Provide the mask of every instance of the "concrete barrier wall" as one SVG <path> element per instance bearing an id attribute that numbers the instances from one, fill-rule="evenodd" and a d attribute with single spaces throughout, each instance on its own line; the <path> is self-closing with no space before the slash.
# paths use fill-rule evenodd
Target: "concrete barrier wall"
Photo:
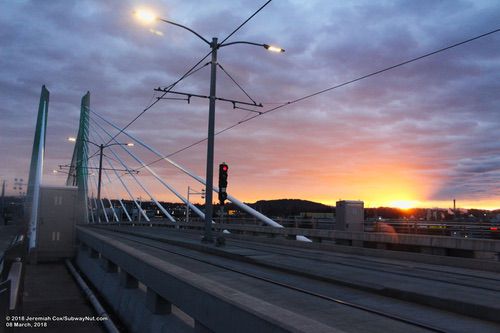
<path id="1" fill-rule="evenodd" d="M 328 230 L 293 228 L 276 228 L 265 226 L 223 224 L 217 226 L 222 229 L 226 229 L 234 235 L 247 235 L 264 237 L 274 239 L 294 239 L 298 234 L 310 239 L 315 243 L 333 244 L 363 248 L 372 248 L 382 250 L 388 250 L 418 252 L 431 255 L 474 258 L 492 261 L 500 261 L 500 240 L 479 239 L 445 236 L 421 235 L 389 233 L 355 232 Z M 159 226 L 169 228 L 180 228 L 186 231 L 200 230 L 205 226 L 200 223 L 177 223 L 176 225 L 170 224 L 160 224 Z M 137 226 L 158 226 L 154 224 L 135 224 Z M 122 225 L 133 225 L 126 223 Z"/>
<path id="2" fill-rule="evenodd" d="M 446 256 L 448 255 L 468 257 L 487 260 L 500 261 L 500 241 L 487 239 L 474 239 L 444 236 L 419 235 L 388 233 L 353 232 L 289 228 L 274 228 L 254 226 L 239 226 L 223 225 L 222 228 L 228 229 L 231 233 L 244 234 L 261 235 L 265 234 L 274 237 L 282 237 L 291 239 L 298 235 L 302 235 L 307 237 L 315 242 L 328 242 L 356 247 L 371 247 L 383 250 L 386 249 L 406 251 L 410 250 L 427 254 Z"/>
<path id="3" fill-rule="evenodd" d="M 127 325 L 132 332 L 161 332 L 184 331 L 233 333 L 276 332 L 332 332 L 332 328 L 295 313 L 291 312 L 250 296 L 237 290 L 221 285 L 204 277 L 164 261 L 132 247 L 84 228 L 77 228 L 77 237 L 82 244 L 77 254 L 77 265 L 90 280 Z M 194 328 L 171 315 L 172 304 L 194 319 Z M 137 288 L 140 282 L 145 288 Z"/>

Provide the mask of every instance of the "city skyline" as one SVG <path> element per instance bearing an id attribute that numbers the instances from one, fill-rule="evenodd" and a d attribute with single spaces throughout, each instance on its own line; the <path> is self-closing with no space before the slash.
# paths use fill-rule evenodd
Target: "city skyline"
<path id="1" fill-rule="evenodd" d="M 215 163 L 227 162 L 230 168 L 228 192 L 243 201 L 252 202 L 262 199 L 297 198 L 333 205 L 340 199 L 364 200 L 365 206 L 426 207 L 449 207 L 454 197 L 463 208 L 499 208 L 500 146 L 497 111 L 500 105 L 498 74 L 500 67 L 500 37 L 497 33 L 422 60 L 308 99 L 258 117 L 217 136 Z M 182 29 L 158 23 L 151 27 L 138 24 L 131 13 L 139 4 L 133 1 L 52 2 L 41 7 L 33 1 L 9 3 L 1 14 L 0 35 L 6 47 L 0 50 L 1 81 L 0 152 L 5 157 L 0 164 L 0 179 L 27 178 L 40 86 L 46 84 L 51 93 L 50 99 L 44 184 L 63 185 L 65 178 L 51 173 L 58 165 L 69 163 L 73 147 L 65 138 L 76 135 L 81 97 L 90 90 L 91 109 L 123 127 L 156 97 L 153 89 L 171 84 L 208 52 L 203 43 Z M 260 49 L 243 45 L 220 50 L 219 62 L 266 112 L 276 106 L 499 28 L 500 5 L 492 1 L 427 1 L 417 2 L 397 1 L 334 3 L 319 1 L 277 1 L 271 3 L 231 39 L 280 45 L 287 51 L 282 54 L 271 54 Z M 166 155 L 206 137 L 208 101 L 193 99 L 190 104 L 182 101 L 160 101 L 128 129 Z M 153 1 L 148 4 L 158 15 L 189 26 L 209 38 L 216 36 L 222 39 L 257 9 L 262 3 L 210 1 L 201 6 L 179 1 Z M 174 160 L 203 177 L 206 145 L 202 143 L 173 156 Z M 220 130 L 256 114 L 217 102 L 216 128 Z M 175 90 L 207 95 L 209 71 L 207 66 L 178 85 Z M 157 163 L 153 168 L 185 194 L 187 186 L 202 188 L 165 164 Z M 220 97 L 245 100 L 246 96 L 219 70 L 218 93 Z M 141 177 L 163 201 L 173 200 L 143 171 Z M 156 158 L 150 154 L 136 148 L 137 153 L 148 163 Z"/>

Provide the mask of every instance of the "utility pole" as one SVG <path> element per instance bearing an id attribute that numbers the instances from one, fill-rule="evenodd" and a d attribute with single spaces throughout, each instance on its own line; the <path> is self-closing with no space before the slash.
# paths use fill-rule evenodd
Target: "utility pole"
<path id="1" fill-rule="evenodd" d="M 5 190 L 6 182 L 4 178 L 2 186 L 2 201 L 1 199 L 2 205 L 2 219 L 4 224 L 6 224 L 5 217 Z"/>
<path id="2" fill-rule="evenodd" d="M 136 13 L 137 18 L 148 24 L 158 20 L 182 28 L 191 32 L 208 45 L 211 49 L 211 71 L 210 80 L 209 111 L 207 145 L 207 151 L 205 205 L 205 218 L 203 242 L 213 242 L 212 224 L 213 212 L 213 172 L 214 150 L 215 103 L 217 99 L 216 95 L 217 52 L 219 48 L 235 44 L 247 44 L 262 47 L 272 52 L 284 52 L 284 49 L 266 44 L 262 44 L 244 41 L 237 41 L 223 44 L 227 38 L 219 45 L 218 38 L 213 37 L 211 42 L 192 29 L 178 23 L 158 17 L 154 13 L 139 9 Z M 233 106 L 237 104 L 251 105 L 257 107 L 262 107 L 262 104 L 258 104 L 252 100 L 253 103 L 235 101 L 219 98 L 221 100 L 233 103 Z M 205 98 L 207 96 L 189 94 L 180 92 L 171 91 L 171 88 L 167 89 L 162 89 L 158 88 L 158 90 L 189 96 L 189 98 L 193 96 Z"/>
<path id="3" fill-rule="evenodd" d="M 204 199 L 205 197 L 205 189 L 201 189 L 201 191 L 200 192 L 194 191 L 188 186 L 187 198 L 186 211 L 186 223 L 188 223 L 190 218 L 190 195 L 201 195 L 201 198 Z"/>
<path id="4" fill-rule="evenodd" d="M 205 232 L 202 240 L 205 242 L 213 242 L 212 226 L 213 208 L 212 197 L 213 199 L 213 172 L 214 150 L 214 137 L 215 115 L 216 87 L 217 52 L 218 46 L 218 39 L 214 37 L 210 45 L 212 50 L 211 59 L 210 93 L 209 100 L 209 112 L 208 129 L 207 152 L 206 178 L 205 205 Z"/>
<path id="5" fill-rule="evenodd" d="M 104 145 L 102 144 L 99 145 L 100 153 L 99 165 L 98 176 L 98 180 L 97 199 L 98 208 L 97 211 L 98 219 L 99 223 L 101 220 L 100 215 L 101 205 L 100 207 L 101 199 L 101 187 L 102 173 L 102 169 L 103 153 Z"/>
<path id="6" fill-rule="evenodd" d="M 186 217 L 185 222 L 188 223 L 189 223 L 189 212 L 190 214 L 189 210 L 190 208 L 189 206 L 190 200 L 189 195 L 190 197 L 190 187 L 188 186 L 187 196 L 186 213 Z"/>

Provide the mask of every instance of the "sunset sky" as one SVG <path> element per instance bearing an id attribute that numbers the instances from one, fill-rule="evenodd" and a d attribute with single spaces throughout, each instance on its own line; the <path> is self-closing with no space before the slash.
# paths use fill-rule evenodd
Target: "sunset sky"
<path id="1" fill-rule="evenodd" d="M 229 166 L 229 193 L 246 202 L 264 199 L 297 198 L 332 204 L 339 199 L 364 200 L 365 206 L 432 207 L 449 208 L 456 197 L 459 208 L 500 208 L 500 36 L 499 32 L 455 48 L 278 109 L 241 124 L 215 137 L 215 163 L 226 162 Z M 210 51 L 208 46 L 188 31 L 160 22 L 150 26 L 139 23 L 131 13 L 139 7 L 149 7 L 161 17 L 189 26 L 207 39 L 218 37 L 222 40 L 266 1 L 227 0 L 185 1 L 68 0 L 40 1 L 6 0 L 0 11 L 0 179 L 7 181 L 8 194 L 13 193 L 14 178 L 27 178 L 41 85 L 45 84 L 51 92 L 43 183 L 53 185 L 64 184 L 65 175 L 51 173 L 61 164 L 70 163 L 73 146 L 66 138 L 77 134 L 81 97 L 90 90 L 92 111 L 123 127 L 159 95 L 152 89 L 170 85 Z M 227 41 L 248 41 L 282 46 L 287 51 L 278 55 L 255 46 L 234 45 L 219 49 L 219 63 L 265 111 L 282 104 L 468 39 L 500 28 L 500 2 L 496 0 L 404 1 L 320 1 L 274 0 Z M 160 101 L 129 127 L 129 131 L 164 154 L 170 154 L 207 136 L 208 100 L 192 98 L 191 102 L 172 100 Z M 205 141 L 170 158 L 201 176 L 205 174 L 206 146 Z M 163 161 L 153 165 L 153 169 L 185 196 L 188 185 L 198 190 L 203 187 Z M 208 65 L 177 85 L 175 91 L 208 95 L 210 71 Z M 245 110 L 233 109 L 230 103 L 217 102 L 216 128 L 220 130 L 256 114 Z M 249 102 L 248 97 L 219 69 L 217 85 L 217 96 Z M 179 201 L 142 169 L 138 177 L 161 200 Z M 131 150 L 147 163 L 156 159 L 154 155 L 137 146 Z M 128 177 L 124 177 L 137 197 L 148 198 Z M 117 148 L 116 152 L 134 169 L 139 165 Z M 128 196 L 116 180 L 112 190 L 124 199 Z M 92 121 L 91 132 L 100 132 Z M 91 136 L 92 141 L 101 143 L 99 136 Z M 120 142 L 131 141 L 121 134 Z"/>

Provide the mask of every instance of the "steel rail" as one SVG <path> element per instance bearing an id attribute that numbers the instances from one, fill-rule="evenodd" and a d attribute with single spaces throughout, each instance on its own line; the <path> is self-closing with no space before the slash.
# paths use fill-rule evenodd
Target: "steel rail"
<path id="1" fill-rule="evenodd" d="M 432 277 L 425 277 L 420 275 L 401 272 L 393 272 L 393 271 L 381 268 L 370 267 L 369 270 L 376 271 L 396 275 L 404 276 L 413 278 L 430 280 L 440 282 L 479 289 L 490 291 L 495 291 L 500 292 L 500 284 L 498 289 L 496 289 L 458 282 Z M 474 275 L 452 272 L 448 272 L 440 270 L 435 270 L 429 269 L 428 271 L 457 276 L 457 275 L 479 279 L 489 280 L 497 282 L 500 282 L 500 279 L 479 277 Z M 332 260 L 328 260 L 316 259 L 317 261 L 350 267 L 365 269 L 368 267 L 359 264 L 358 265 Z M 267 249 L 265 250 L 272 253 L 285 255 L 289 257 L 292 256 L 297 258 L 310 259 L 310 257 L 287 253 L 280 251 L 269 250 L 269 248 L 277 249 L 275 247 L 263 244 Z M 232 244 L 232 246 L 248 249 L 262 250 L 262 247 L 252 246 L 249 245 L 243 246 Z M 379 264 L 396 266 L 401 268 L 408 269 L 406 266 L 390 263 L 381 263 Z M 425 272 L 428 269 L 423 268 L 418 268 L 412 267 L 412 269 L 417 269 Z M 245 241 L 234 239 L 236 243 Z M 374 262 L 366 261 L 372 263 Z"/>
<path id="2" fill-rule="evenodd" d="M 143 242 L 139 240 L 117 234 L 115 233 L 123 233 L 123 231 L 119 231 L 113 230 L 115 237 L 121 238 L 166 252 L 210 265 L 216 267 L 259 280 L 303 293 L 312 296 L 353 308 L 401 322 L 415 326 L 427 329 L 434 332 L 444 333 L 448 331 L 433 326 L 410 319 L 404 318 L 400 316 L 374 309 L 348 301 L 341 300 L 341 299 L 328 296 L 312 291 L 268 278 L 260 276 L 223 265 L 215 263 L 205 259 L 198 258 L 171 250 L 169 250 L 164 247 L 153 245 L 147 242 Z M 145 235 L 140 235 L 134 234 L 135 237 L 146 238 L 158 242 L 162 242 L 161 240 Z M 180 245 L 174 245 L 170 244 L 168 245 L 180 247 Z"/>

